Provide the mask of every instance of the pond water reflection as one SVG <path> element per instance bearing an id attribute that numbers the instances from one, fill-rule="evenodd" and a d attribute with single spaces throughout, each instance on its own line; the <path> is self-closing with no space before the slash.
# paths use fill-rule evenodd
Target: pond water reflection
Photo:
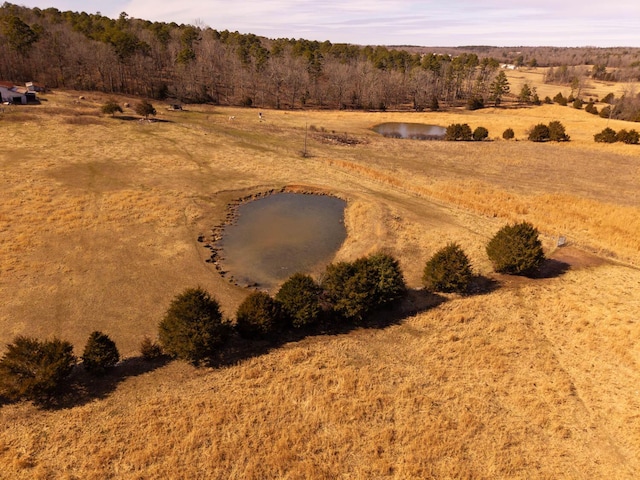
<path id="1" fill-rule="evenodd" d="M 446 128 L 441 126 L 415 123 L 388 122 L 374 126 L 373 130 L 386 137 L 409 139 L 428 140 L 439 140 L 443 139 L 446 132 Z"/>
<path id="2" fill-rule="evenodd" d="M 218 243 L 221 267 L 240 285 L 253 285 L 269 289 L 274 287 L 297 272 L 310 273 L 317 273 L 329 263 L 346 238 L 346 230 L 344 224 L 345 201 L 332 196 L 288 193 L 278 193 L 249 202 L 238 207 L 236 222 L 223 230 L 221 239 Z"/>

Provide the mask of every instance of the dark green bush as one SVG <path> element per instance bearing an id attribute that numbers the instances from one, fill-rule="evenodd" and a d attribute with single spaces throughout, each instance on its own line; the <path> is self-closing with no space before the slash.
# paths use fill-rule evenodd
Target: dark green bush
<path id="1" fill-rule="evenodd" d="M 23 399 L 39 402 L 48 402 L 61 388 L 65 379 L 69 376 L 76 362 L 76 358 L 73 354 L 73 346 L 68 342 L 57 339 L 46 341 L 40 341 L 34 338 L 23 336 L 18 336 L 7 347 L 7 351 L 0 360 L 0 393 L 13 401 Z"/>
<path id="2" fill-rule="evenodd" d="M 503 133 L 502 135 L 503 139 L 508 140 L 512 139 L 515 137 L 514 130 L 511 128 L 507 128 Z"/>
<path id="3" fill-rule="evenodd" d="M 578 109 L 582 109 L 584 103 L 581 98 L 576 98 L 573 102 L 572 104 L 573 108 Z"/>
<path id="4" fill-rule="evenodd" d="M 640 140 L 640 135 L 637 131 L 633 129 L 629 131 L 623 129 L 618 132 L 616 136 L 617 140 L 626 144 L 638 144 Z"/>
<path id="5" fill-rule="evenodd" d="M 280 304 L 265 292 L 251 292 L 239 306 L 236 313 L 236 328 L 240 335 L 246 338 L 256 338 L 268 336 L 281 328 L 283 323 L 283 316 Z"/>
<path id="6" fill-rule="evenodd" d="M 586 112 L 596 115 L 598 114 L 598 110 L 593 101 L 589 101 L 586 106 L 585 109 Z"/>
<path id="7" fill-rule="evenodd" d="M 552 121 L 548 125 L 542 124 L 538 124 L 531 128 L 529 132 L 528 139 L 535 142 L 558 141 L 556 142 L 565 141 L 569 141 L 570 137 L 566 133 L 565 128 L 560 121 Z"/>
<path id="8" fill-rule="evenodd" d="M 136 103 L 135 109 L 136 113 L 147 118 L 151 115 L 155 116 L 157 112 L 151 103 L 146 100 L 143 100 L 137 104 Z"/>
<path id="9" fill-rule="evenodd" d="M 618 139 L 615 130 L 607 127 L 599 133 L 594 135 L 594 141 L 600 143 L 615 143 Z"/>
<path id="10" fill-rule="evenodd" d="M 118 350 L 114 341 L 105 334 L 99 331 L 93 331 L 90 335 L 83 351 L 82 360 L 84 368 L 89 372 L 95 375 L 102 375 L 109 369 L 115 366 L 120 359 Z"/>
<path id="11" fill-rule="evenodd" d="M 561 92 L 559 92 L 555 97 L 554 95 L 553 101 L 558 104 L 564 106 L 566 106 L 568 102 L 566 98 L 563 96 Z"/>
<path id="12" fill-rule="evenodd" d="M 472 140 L 472 133 L 471 129 L 468 124 L 450 124 L 446 129 L 445 136 L 445 140 L 450 141 L 468 141 Z"/>
<path id="13" fill-rule="evenodd" d="M 123 109 L 122 108 L 115 100 L 111 99 L 109 99 L 101 108 L 102 113 L 114 116 L 116 112 L 123 113 Z"/>
<path id="14" fill-rule="evenodd" d="M 602 118 L 609 118 L 611 114 L 611 107 L 609 106 L 607 106 L 601 109 L 599 115 Z"/>
<path id="15" fill-rule="evenodd" d="M 551 104 L 553 103 L 552 99 L 548 96 L 545 96 L 544 101 L 545 104 Z"/>
<path id="16" fill-rule="evenodd" d="M 488 137 L 489 133 L 487 129 L 485 127 L 479 126 L 473 132 L 473 137 L 474 141 L 480 141 L 484 140 Z"/>
<path id="17" fill-rule="evenodd" d="M 612 104 L 615 99 L 615 96 L 613 92 L 611 92 L 606 95 L 606 96 L 602 98 L 601 102 L 605 103 Z"/>
<path id="18" fill-rule="evenodd" d="M 406 293 L 406 286 L 403 275 L 398 262 L 393 256 L 382 252 L 377 252 L 366 257 L 366 265 L 368 278 L 373 281 L 372 291 L 373 307 L 376 308 L 392 303 L 402 298 Z"/>
<path id="19" fill-rule="evenodd" d="M 522 87 L 520 92 L 518 96 L 518 100 L 522 103 L 526 103 L 527 104 L 531 103 L 532 99 L 532 91 L 528 84 L 525 83 Z"/>
<path id="20" fill-rule="evenodd" d="M 362 258 L 352 262 L 340 262 L 328 265 L 321 286 L 325 296 L 335 312 L 347 319 L 360 320 L 371 310 L 370 292 L 371 286 L 367 277 L 366 260 Z"/>
<path id="21" fill-rule="evenodd" d="M 311 276 L 300 273 L 296 273 L 289 278 L 280 288 L 275 297 L 275 298 L 282 306 L 284 312 L 293 326 L 297 328 L 315 323 L 319 318 L 321 313 L 320 296 L 321 290 L 319 285 L 315 282 Z"/>
<path id="22" fill-rule="evenodd" d="M 229 328 L 228 324 L 223 321 L 218 302 L 200 287 L 187 289 L 172 300 L 171 304 L 159 326 L 159 340 L 164 351 L 170 356 L 188 361 L 195 364 L 213 354 L 216 347 L 222 343 L 228 334 Z"/>
<path id="23" fill-rule="evenodd" d="M 531 275 L 538 270 L 545 258 L 541 243 L 538 237 L 538 231 L 528 221 L 511 225 L 507 225 L 500 229 L 487 245 L 486 250 L 496 272 L 520 275 Z"/>
<path id="24" fill-rule="evenodd" d="M 565 141 L 569 141 L 570 137 L 566 134 L 564 125 L 559 121 L 551 121 L 548 126 L 549 134 L 549 140 L 558 142 Z"/>
<path id="25" fill-rule="evenodd" d="M 397 260 L 385 253 L 377 253 L 367 257 L 363 257 L 351 262 L 338 262 L 327 267 L 322 283 L 322 288 L 326 298 L 332 306 L 335 312 L 347 319 L 354 320 L 361 320 L 377 308 L 391 303 L 403 297 L 406 292 L 406 286 Z"/>
<path id="26" fill-rule="evenodd" d="M 536 124 L 530 131 L 528 137 L 529 140 L 535 142 L 544 142 L 549 140 L 549 129 L 547 125 L 543 124 Z"/>
<path id="27" fill-rule="evenodd" d="M 429 290 L 441 292 L 453 292 L 462 293 L 466 292 L 470 281 L 472 277 L 472 272 L 469 260 L 467 256 L 460 246 L 456 243 L 450 243 L 445 247 L 436 252 L 427 262 L 425 266 L 422 279 L 425 287 Z"/>

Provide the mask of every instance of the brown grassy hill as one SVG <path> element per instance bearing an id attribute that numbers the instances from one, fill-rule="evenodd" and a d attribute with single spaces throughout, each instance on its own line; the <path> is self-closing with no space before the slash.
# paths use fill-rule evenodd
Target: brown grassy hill
<path id="1" fill-rule="evenodd" d="M 384 328 L 359 329 L 346 334 L 310 337 L 219 368 L 196 369 L 177 362 L 148 368 L 133 358 L 96 390 L 96 396 L 73 407 L 44 412 L 24 403 L 0 406 L 0 478 L 635 478 L 640 470 L 638 290 L 640 286 L 639 146 L 594 144 L 593 137 L 608 121 L 571 108 L 555 106 L 434 113 L 300 112 L 266 111 L 261 123 L 255 110 L 189 106 L 185 112 L 169 112 L 158 106 L 160 123 L 139 122 L 131 110 L 114 119 L 97 113 L 106 97 L 55 92 L 42 105 L 0 113 L 4 143 L 0 156 L 0 341 L 4 345 L 17 334 L 58 335 L 73 342 L 79 352 L 91 330 L 102 329 L 114 339 L 125 356 L 135 356 L 142 336 L 152 335 L 171 298 L 187 286 L 202 285 L 217 297 L 229 317 L 248 292 L 226 281 L 205 260 L 210 252 L 196 239 L 224 220 L 228 203 L 247 194 L 290 186 L 334 192 L 350 202 L 345 216 L 349 237 L 335 258 L 348 260 L 382 247 L 399 257 L 410 288 L 419 287 L 424 262 L 448 241 L 458 241 L 468 253 L 477 272 L 495 279 L 498 289 L 473 297 L 447 296 L 439 302 L 416 290 L 403 306 L 405 317 Z M 506 221 L 529 220 L 540 229 L 546 251 L 560 267 L 551 278 L 525 280 L 494 276 L 483 247 Z M 375 123 L 397 120 L 447 125 L 458 121 L 487 127 L 494 141 L 479 143 L 425 142 L 385 139 L 369 130 Z M 523 140 L 530 125 L 561 119 L 573 141 L 563 144 L 535 144 Z M 510 126 L 519 141 L 503 141 L 500 134 Z M 570 247 L 555 248 L 557 236 L 566 235 Z M 637 125 L 612 120 L 612 129 L 633 128 Z M 301 156 L 307 124 L 309 157 Z"/>

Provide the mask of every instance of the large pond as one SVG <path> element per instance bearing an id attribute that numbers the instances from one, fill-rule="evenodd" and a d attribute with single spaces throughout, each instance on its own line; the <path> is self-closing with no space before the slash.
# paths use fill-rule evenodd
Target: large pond
<path id="1" fill-rule="evenodd" d="M 249 285 L 270 289 L 278 285 L 295 273 L 317 273 L 329 263 L 346 238 L 344 219 L 345 201 L 331 196 L 280 193 L 260 198 L 239 206 L 236 221 L 224 228 L 218 247 L 221 267 L 239 285 Z"/>
<path id="2" fill-rule="evenodd" d="M 446 132 L 446 128 L 440 126 L 416 123 L 388 122 L 374 126 L 373 130 L 386 137 L 423 140 L 442 140 L 444 137 Z"/>

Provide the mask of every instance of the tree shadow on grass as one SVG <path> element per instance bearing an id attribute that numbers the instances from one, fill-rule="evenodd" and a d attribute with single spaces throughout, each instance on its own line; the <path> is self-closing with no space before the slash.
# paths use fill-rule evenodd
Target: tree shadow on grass
<path id="1" fill-rule="evenodd" d="M 481 275 L 474 275 L 469 283 L 468 288 L 467 295 L 482 295 L 491 293 L 495 291 L 500 287 L 500 283 L 496 279 L 488 277 Z"/>
<path id="2" fill-rule="evenodd" d="M 145 119 L 138 116 L 124 115 L 117 115 L 110 118 L 122 121 L 139 121 L 143 123 L 173 123 L 173 120 L 154 118 Z"/>
<path id="3" fill-rule="evenodd" d="M 40 407 L 51 410 L 65 409 L 83 405 L 97 399 L 105 398 L 114 391 L 120 383 L 131 377 L 135 377 L 155 370 L 169 363 L 169 357 L 163 356 L 152 360 L 147 360 L 142 357 L 131 357 L 123 360 L 103 375 L 97 376 L 88 373 L 81 365 L 77 365 L 60 392 L 50 398 L 35 403 Z"/>
<path id="4" fill-rule="evenodd" d="M 289 328 L 265 338 L 255 339 L 244 339 L 234 334 L 217 353 L 204 364 L 209 367 L 216 368 L 233 365 L 245 360 L 266 354 L 288 343 L 300 341 L 308 337 L 316 336 L 343 335 L 355 330 L 364 328 L 373 329 L 383 329 L 390 326 L 399 324 L 407 318 L 436 307 L 447 300 L 445 297 L 425 290 L 409 290 L 403 299 L 378 310 L 358 321 L 338 317 L 330 312 L 325 312 L 318 323 L 300 328 Z"/>
<path id="5" fill-rule="evenodd" d="M 564 275 L 570 268 L 570 264 L 559 260 L 553 259 L 546 259 L 543 263 L 539 269 L 531 278 L 538 279 L 542 279 L 555 278 Z"/>

